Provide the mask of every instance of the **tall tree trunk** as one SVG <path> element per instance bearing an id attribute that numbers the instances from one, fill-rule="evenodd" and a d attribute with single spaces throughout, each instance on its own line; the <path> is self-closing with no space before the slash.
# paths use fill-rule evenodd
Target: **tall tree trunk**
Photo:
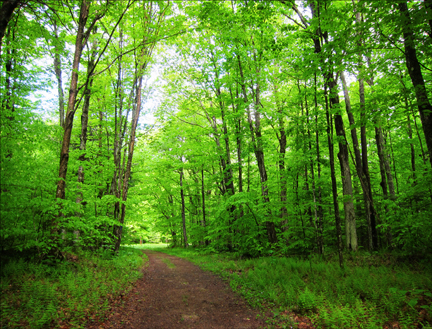
<path id="1" fill-rule="evenodd" d="M 255 87 L 254 110 L 254 121 L 252 118 L 249 106 L 247 106 L 247 114 L 250 132 L 255 155 L 257 162 L 260 176 L 261 186 L 261 193 L 265 207 L 268 207 L 270 202 L 268 193 L 267 178 L 267 172 L 265 167 L 264 152 L 263 150 L 262 135 L 260 123 L 260 114 L 258 110 L 260 104 L 260 88 L 258 82 Z M 277 243 L 277 237 L 274 222 L 272 221 L 266 221 L 265 223 L 267 231 L 268 241 L 271 243 Z M 247 97 L 245 80 L 241 63 L 240 56 L 238 56 L 239 70 L 242 83 L 242 90 L 245 103 L 247 104 L 248 100 Z M 268 215 L 271 216 L 270 209 L 267 209 Z"/>
<path id="2" fill-rule="evenodd" d="M 317 216 L 318 220 L 317 225 L 317 241 L 318 253 L 322 255 L 324 251 L 323 234 L 323 229 L 324 215 L 322 206 L 321 191 L 321 183 L 318 184 L 317 197 L 318 204 L 317 209 Z M 318 183 L 321 179 L 321 162 L 319 142 L 318 114 L 317 86 L 316 75 L 315 72 L 314 79 L 314 94 L 315 116 L 315 127 L 316 131 L 315 135 L 316 149 L 317 172 L 318 178 Z"/>
<path id="3" fill-rule="evenodd" d="M 142 87 L 143 77 L 157 41 L 148 42 L 150 37 L 155 37 L 159 36 L 161 24 L 165 17 L 165 11 L 168 7 L 168 5 L 162 9 L 152 2 L 148 3 L 144 1 L 143 6 L 144 11 L 148 11 L 146 15 L 147 19 L 144 23 L 148 26 L 152 25 L 151 32 L 144 37 L 143 44 L 144 45 L 136 60 L 136 68 L 134 82 L 131 93 L 134 91 L 135 83 L 136 85 L 134 108 L 132 115 L 132 122 L 130 130 L 128 150 L 127 163 L 124 171 L 121 210 L 119 221 L 119 225 L 114 226 L 114 235 L 116 236 L 116 240 L 114 250 L 116 252 L 118 251 L 121 243 L 122 233 L 122 227 L 125 219 L 126 205 L 130 177 L 131 175 L 132 162 L 136 137 L 136 131 L 142 106 Z M 126 116 L 124 124 L 126 126 L 127 122 L 127 118 Z M 159 14 L 155 11 L 159 9 Z M 125 155 L 122 160 L 125 161 Z M 158 19 L 154 19 L 156 15 Z"/>
<path id="4" fill-rule="evenodd" d="M 188 247 L 187 236 L 186 226 L 185 215 L 185 201 L 184 197 L 183 180 L 184 172 L 182 167 L 180 171 L 180 182 L 181 206 L 181 212 L 182 220 L 183 236 L 184 248 L 186 248 Z"/>
<path id="5" fill-rule="evenodd" d="M 306 112 L 307 130 L 308 136 L 305 132 L 302 128 L 302 133 L 304 141 L 303 143 L 303 151 L 307 158 L 309 158 L 307 147 L 308 147 L 308 141 L 310 141 L 309 119 L 308 114 L 308 109 L 306 89 L 306 81 L 305 84 L 305 101 L 304 106 L 302 100 L 300 104 L 301 110 L 301 116 L 304 117 L 304 109 Z M 304 168 L 304 175 L 305 179 L 304 184 L 304 189 L 306 192 L 306 196 L 308 196 L 310 190 L 309 186 L 308 161 L 306 161 Z M 313 226 L 312 212 L 311 207 L 309 204 L 309 200 L 305 200 L 308 204 L 307 208 L 305 212 L 307 214 L 310 224 Z M 301 94 L 300 82 L 298 79 L 298 86 L 299 94 Z"/>
<path id="6" fill-rule="evenodd" d="M 60 44 L 60 39 L 58 33 L 56 22 L 54 20 L 54 35 L 55 39 L 54 56 L 54 69 L 57 80 L 58 99 L 59 103 L 59 112 L 60 126 L 64 128 L 65 127 L 64 100 L 64 94 L 62 82 L 62 66 L 60 54 L 61 49 Z"/>
<path id="7" fill-rule="evenodd" d="M 282 229 L 285 233 L 288 229 L 288 222 L 287 220 L 288 214 L 286 206 L 287 198 L 287 181 L 285 163 L 285 158 L 287 142 L 287 138 L 285 130 L 285 126 L 283 118 L 284 116 L 282 105 L 279 98 L 279 92 L 278 87 L 275 82 L 273 86 L 277 110 L 279 115 L 278 122 L 278 126 L 279 134 L 276 134 L 278 139 L 279 145 L 279 157 L 278 161 L 280 180 L 280 199 L 281 203 L 280 214 Z"/>
<path id="8" fill-rule="evenodd" d="M 366 216 L 368 227 L 368 234 L 369 250 L 378 250 L 378 235 L 376 225 L 376 214 L 373 200 L 371 184 L 369 172 L 366 135 L 366 111 L 365 102 L 364 79 L 362 78 L 360 73 L 358 78 L 359 86 L 360 110 L 360 120 L 361 126 L 360 130 L 361 150 L 361 155 L 356 153 L 357 171 L 362 187 L 365 207 Z M 358 24 L 362 23 L 362 17 L 359 10 L 355 10 L 355 16 Z M 360 49 L 362 46 L 363 41 L 362 38 L 362 31 L 357 32 L 359 39 L 357 43 Z M 362 72 L 363 65 L 362 54 L 359 54 L 359 72 Z M 353 127 L 351 132 L 353 136 L 354 122 L 354 117 L 350 116 L 350 123 Z M 354 6 L 356 0 L 352 0 Z"/>
<path id="9" fill-rule="evenodd" d="M 14 57 L 16 51 L 14 47 L 8 47 L 5 54 L 0 59 L 1 61 L 5 61 L 5 95 L 2 95 L 2 111 L 7 110 L 6 117 L 11 121 L 14 119 L 12 114 L 15 110 L 13 90 L 14 92 L 13 72 L 16 61 Z M 6 40 L 8 46 L 9 46 L 15 42 L 15 35 L 14 31 L 9 28 L 7 29 Z M 8 150 L 8 154 L 7 158 L 11 156 L 10 150 Z"/>
<path id="10" fill-rule="evenodd" d="M 59 180 L 57 184 L 56 198 L 63 199 L 65 198 L 65 190 L 69 156 L 69 149 L 73 125 L 73 121 L 76 109 L 75 108 L 76 99 L 78 90 L 77 90 L 79 66 L 85 40 L 84 37 L 84 29 L 88 18 L 90 3 L 85 0 L 83 0 L 81 4 L 77 36 L 75 44 L 75 50 L 72 68 L 71 81 L 69 90 L 70 90 L 65 121 L 64 132 L 60 157 L 59 176 Z M 55 220 L 53 220 L 53 225 L 55 225 Z"/>
<path id="11" fill-rule="evenodd" d="M 117 240 L 115 246 L 115 252 L 118 251 L 121 243 L 122 229 L 125 217 L 126 204 L 129 184 L 129 180 L 131 175 L 132 162 L 134 150 L 136 135 L 136 130 L 138 123 L 140 113 L 141 109 L 142 95 L 142 81 L 143 79 L 142 72 L 144 69 L 144 64 L 137 74 L 139 74 L 138 83 L 136 93 L 136 97 L 135 101 L 136 103 L 132 118 L 132 123 L 131 127 L 129 140 L 127 161 L 126 168 L 123 179 L 122 201 L 120 209 L 121 211 L 119 221 L 119 226 L 115 228 L 115 233 Z"/>
<path id="12" fill-rule="evenodd" d="M 206 216 L 205 197 L 205 192 L 204 173 L 204 166 L 202 166 L 201 173 L 201 187 L 202 205 L 202 215 L 203 213 L 202 221 L 202 225 L 205 229 L 206 230 L 207 225 L 206 220 Z M 206 238 L 205 240 L 205 245 L 208 246 L 209 244 L 209 242 Z M 207 235 L 207 230 L 206 233 Z"/>
<path id="13" fill-rule="evenodd" d="M 333 205 L 335 218 L 336 228 L 336 233 L 337 243 L 339 258 L 339 263 L 342 268 L 343 264 L 342 245 L 341 228 L 341 222 L 339 210 L 337 186 L 335 171 L 334 156 L 333 135 L 332 122 L 329 111 L 327 91 L 325 86 L 325 98 L 326 108 L 327 130 L 327 135 L 329 152 L 330 162 L 331 175 L 332 189 Z"/>
<path id="14" fill-rule="evenodd" d="M 376 137 L 377 146 L 379 161 L 380 172 L 381 180 L 380 184 L 383 193 L 384 199 L 388 199 L 388 193 L 387 182 L 384 165 L 384 159 L 383 144 L 384 143 L 382 139 L 378 133 L 377 132 L 377 126 L 375 130 L 376 132 Z"/>
<path id="15" fill-rule="evenodd" d="M 324 89 L 326 109 L 327 129 L 327 135 L 330 158 L 332 188 L 333 202 L 335 215 L 337 246 L 338 247 L 339 261 L 341 268 L 343 265 L 342 243 L 341 228 L 341 223 L 339 211 L 337 187 L 334 164 L 333 128 L 332 124 L 332 120 L 330 116 L 327 91 L 327 86 L 329 87 L 330 97 L 330 108 L 337 107 L 339 102 L 336 89 L 336 84 L 332 72 L 327 72 L 325 68 L 328 64 L 324 63 L 319 63 L 322 64 L 322 71 L 324 79 Z M 322 33 L 321 27 L 318 27 L 313 38 L 315 53 L 320 54 L 322 53 L 321 38 L 326 38 L 326 33 Z M 343 123 L 341 115 L 337 112 L 335 123 L 336 131 L 339 137 L 345 136 L 343 128 Z M 344 155 L 347 153 L 346 144 L 343 143 L 344 139 L 342 139 L 342 142 L 339 142 L 339 148 L 342 155 L 342 161 L 349 157 Z M 310 3 L 310 8 L 312 12 L 312 16 L 320 19 L 319 10 L 317 11 L 314 3 Z M 347 163 L 340 161 L 341 164 L 342 176 L 349 172 L 349 166 L 346 168 Z M 354 212 L 349 211 L 348 214 L 353 214 Z M 344 190 L 344 194 L 349 192 Z M 351 189 L 351 196 L 352 194 L 352 187 Z"/>
<path id="16" fill-rule="evenodd" d="M 377 146 L 380 163 L 380 168 L 382 168 L 382 180 L 381 184 L 383 192 L 387 197 L 387 186 L 384 187 L 387 181 L 388 188 L 390 193 L 390 198 L 394 200 L 395 198 L 395 191 L 393 179 L 393 175 L 392 175 L 389 161 L 387 151 L 385 146 L 385 142 L 381 126 L 379 125 L 375 127 L 376 139 Z"/>
<path id="17" fill-rule="evenodd" d="M 424 133 L 429 154 L 429 160 L 432 167 L 432 106 L 428 98 L 424 80 L 419 62 L 417 58 L 414 40 L 415 40 L 414 34 L 411 28 L 412 24 L 406 0 L 402 0 L 398 5 L 401 16 L 401 20 L 404 22 L 402 26 L 404 41 L 406 65 L 414 87 L 419 112 L 422 123 Z"/>
<path id="18" fill-rule="evenodd" d="M 411 160 L 411 168 L 412 172 L 411 176 L 413 184 L 414 185 L 416 185 L 417 181 L 416 174 L 416 168 L 415 149 L 413 141 L 413 137 L 411 123 L 410 115 L 409 114 L 408 103 L 405 96 L 405 104 L 407 108 L 408 113 L 407 116 L 407 122 L 408 136 L 410 140 Z"/>
<path id="19" fill-rule="evenodd" d="M 85 153 L 87 140 L 88 122 L 90 102 L 92 85 L 93 85 L 93 78 L 89 76 L 92 74 L 94 68 L 96 56 L 96 42 L 93 42 L 91 52 L 92 52 L 90 60 L 88 64 L 87 73 L 89 75 L 88 84 L 85 89 L 84 94 L 84 101 L 81 118 L 81 124 L 80 147 L 79 146 L 80 152 L 79 161 L 82 163 L 85 161 L 86 154 Z M 84 183 L 84 172 L 83 165 L 81 164 L 78 170 L 78 183 Z M 81 195 L 77 197 L 77 203 L 80 203 L 82 199 L 82 192 Z"/>
<path id="20" fill-rule="evenodd" d="M 340 113 L 335 113 L 335 124 L 336 134 L 339 138 L 339 149 L 338 158 L 340 163 L 342 180 L 344 200 L 345 223 L 346 235 L 346 245 L 349 250 L 357 251 L 358 246 L 357 237 L 355 212 L 353 200 L 353 196 L 352 183 L 349 162 L 348 146 L 346 142 L 345 130 L 342 117 Z M 329 82 L 330 88 L 330 101 L 331 107 L 337 107 L 339 104 L 339 98 L 337 94 L 336 81 L 335 83 L 332 77 Z"/>
<path id="21" fill-rule="evenodd" d="M 396 185 L 396 193 L 399 194 L 399 188 L 397 174 L 396 167 L 396 163 L 394 155 L 393 146 L 391 135 L 391 131 L 389 128 L 388 133 L 390 149 L 390 154 L 388 154 L 388 159 L 392 158 L 394 177 L 394 181 Z M 392 177 L 392 173 L 390 167 L 390 160 L 388 161 L 389 165 L 389 169 L 388 171 Z M 393 199 L 397 198 L 395 197 L 397 196 L 393 195 Z M 394 190 L 394 186 L 393 188 L 393 192 L 395 192 Z M 391 189 L 389 185 L 390 191 Z"/>

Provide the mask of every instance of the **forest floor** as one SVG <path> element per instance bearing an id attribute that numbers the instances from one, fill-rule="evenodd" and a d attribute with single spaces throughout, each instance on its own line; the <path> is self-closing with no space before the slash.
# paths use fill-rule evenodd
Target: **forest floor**
<path id="1" fill-rule="evenodd" d="M 186 260 L 159 252 L 147 250 L 145 252 L 149 260 L 148 266 L 144 270 L 144 277 L 136 282 L 135 287 L 123 299 L 122 305 L 113 307 L 106 321 L 89 327 L 92 328 L 131 328 L 142 329 L 147 328 L 151 329 L 166 328 L 194 328 L 201 329 L 206 328 L 248 329 L 265 327 L 265 323 L 260 316 L 260 312 L 249 307 L 244 299 L 232 292 L 228 284 L 214 274 L 202 270 L 197 266 Z"/>

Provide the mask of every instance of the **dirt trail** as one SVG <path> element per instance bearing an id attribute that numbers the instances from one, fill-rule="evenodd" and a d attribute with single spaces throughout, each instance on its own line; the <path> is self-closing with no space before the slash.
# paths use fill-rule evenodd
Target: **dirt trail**
<path id="1" fill-rule="evenodd" d="M 138 281 L 136 286 L 125 298 L 124 307 L 116 313 L 106 322 L 98 327 L 103 328 L 168 329 L 184 328 L 197 329 L 248 329 L 264 327 L 264 323 L 256 319 L 257 312 L 250 309 L 244 300 L 230 290 L 228 284 L 209 272 L 205 272 L 195 265 L 180 258 L 153 251 L 144 251 L 149 259 L 149 265 L 144 271 L 144 278 Z"/>

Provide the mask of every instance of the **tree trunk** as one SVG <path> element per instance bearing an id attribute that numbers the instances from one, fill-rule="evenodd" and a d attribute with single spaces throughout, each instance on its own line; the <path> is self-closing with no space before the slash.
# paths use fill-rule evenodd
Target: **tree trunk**
<path id="1" fill-rule="evenodd" d="M 390 149 L 390 154 L 388 154 L 388 159 L 392 158 L 394 177 L 394 181 L 396 185 L 396 193 L 399 194 L 399 188 L 397 174 L 396 167 L 396 163 L 394 155 L 393 146 L 391 136 L 391 131 L 389 128 L 388 133 Z M 393 176 L 390 169 L 390 160 L 388 161 L 389 167 L 388 173 Z M 394 199 L 396 199 L 396 195 L 395 194 L 391 197 Z M 394 191 L 394 186 L 393 188 L 393 193 Z"/>
<path id="2" fill-rule="evenodd" d="M 335 114 L 335 126 L 336 134 L 339 138 L 339 150 L 338 157 L 340 164 L 342 180 L 344 200 L 345 223 L 346 237 L 346 245 L 348 250 L 357 251 L 358 246 L 357 237 L 355 212 L 353 200 L 353 196 L 352 183 L 349 162 L 349 157 L 348 148 L 342 116 L 341 116 L 340 112 Z M 330 101 L 331 107 L 338 107 L 339 103 L 339 99 L 337 92 L 336 84 L 332 77 L 329 82 L 330 88 Z"/>
<path id="3" fill-rule="evenodd" d="M 181 168 L 180 173 L 180 185 L 181 191 L 180 189 L 181 199 L 181 210 L 182 220 L 183 236 L 184 248 L 186 248 L 188 247 L 187 236 L 186 228 L 185 215 L 185 203 L 183 185 L 183 177 L 184 175 L 183 168 Z"/>
<path id="4" fill-rule="evenodd" d="M 415 148 L 414 147 L 412 129 L 410 116 L 408 111 L 407 117 L 407 122 L 408 136 L 410 140 L 411 160 L 411 167 L 412 173 L 411 177 L 413 182 L 413 185 L 416 185 L 417 181 L 416 174 Z M 407 109 L 408 110 L 408 103 L 405 97 L 405 101 Z"/>
<path id="5" fill-rule="evenodd" d="M 202 215 L 203 213 L 202 221 L 202 225 L 205 229 L 206 230 L 207 225 L 206 221 L 206 217 L 205 198 L 205 193 L 204 174 L 204 167 L 202 167 L 201 172 L 201 187 L 202 205 Z M 209 244 L 209 242 L 206 238 L 205 240 L 205 245 L 208 246 Z M 207 234 L 207 230 L 205 233 Z"/>
<path id="6" fill-rule="evenodd" d="M 366 216 L 368 227 L 368 233 L 369 249 L 370 251 L 378 249 L 378 235 L 376 227 L 376 214 L 373 199 L 369 172 L 367 151 L 366 130 L 366 114 L 365 103 L 364 80 L 362 77 L 358 77 L 359 87 L 360 109 L 360 119 L 361 127 L 360 131 L 361 147 L 361 157 L 360 154 L 360 150 L 356 153 L 357 171 L 362 187 L 365 207 Z M 358 24 L 362 24 L 362 17 L 358 9 L 355 13 L 356 20 Z M 363 42 L 362 37 L 362 31 L 358 32 L 359 40 L 357 43 L 360 48 Z M 362 58 L 362 54 L 359 54 L 359 72 L 361 72 L 363 65 Z M 352 115 L 350 119 L 350 124 L 354 126 L 354 119 Z M 353 6 L 356 0 L 352 0 Z M 352 135 L 355 130 L 353 126 Z"/>
<path id="7" fill-rule="evenodd" d="M 75 45 L 75 50 L 73 62 L 69 97 L 67 107 L 67 111 L 65 119 L 64 133 L 60 157 L 59 176 L 59 180 L 57 184 L 56 198 L 65 199 L 65 190 L 69 156 L 69 149 L 73 125 L 73 121 L 75 113 L 75 104 L 78 90 L 77 90 L 79 66 L 83 48 L 84 46 L 84 29 L 88 18 L 90 3 L 84 0 L 81 4 L 78 30 Z M 55 225 L 55 220 L 53 220 L 53 225 Z"/>
<path id="8" fill-rule="evenodd" d="M 339 103 L 336 90 L 336 83 L 334 80 L 332 72 L 327 72 L 324 68 L 328 65 L 324 63 L 322 66 L 324 81 L 324 89 L 326 108 L 327 130 L 327 135 L 330 158 L 331 175 L 332 187 L 333 201 L 335 216 L 337 243 L 339 258 L 339 262 L 341 267 L 343 266 L 343 262 L 341 228 L 341 223 L 339 211 L 337 187 L 334 164 L 334 157 L 333 134 L 332 120 L 330 116 L 327 92 L 327 86 L 329 86 L 330 98 L 330 107 L 332 107 Z M 323 35 L 320 27 L 315 31 L 315 35 L 312 37 L 314 44 L 315 53 L 321 54 L 322 50 L 320 39 Z M 342 129 L 343 127 L 343 123 L 341 115 L 337 113 L 336 117 L 340 116 L 335 123 L 337 126 L 336 130 L 338 134 L 342 133 L 340 128 L 342 123 Z M 319 11 L 316 11 L 315 4 L 310 2 L 310 7 L 313 17 L 319 17 Z M 340 141 L 339 146 L 343 154 L 345 151 L 341 142 Z M 346 167 L 342 171 L 342 175 L 346 174 Z M 347 164 L 341 162 L 341 166 L 345 166 Z M 349 171 L 349 166 L 347 170 Z"/>
<path id="9" fill-rule="evenodd" d="M 390 164 L 388 158 L 389 157 L 386 150 L 384 137 L 383 134 L 382 129 L 380 125 L 375 127 L 376 139 L 377 146 L 380 163 L 380 168 L 381 166 L 385 174 L 384 179 L 382 176 L 382 184 L 385 184 L 387 180 L 387 182 L 390 194 L 390 198 L 394 200 L 396 196 L 395 195 L 395 191 L 393 179 L 393 176 L 391 172 Z M 384 191 L 383 185 L 382 186 Z"/>
<path id="10" fill-rule="evenodd" d="M 287 220 L 288 214 L 286 206 L 287 198 L 287 181 L 285 163 L 285 158 L 287 142 L 287 138 L 285 130 L 285 126 L 283 118 L 284 116 L 283 109 L 279 99 L 278 88 L 277 84 L 275 83 L 273 84 L 276 104 L 279 116 L 278 121 L 278 126 L 279 134 L 276 133 L 278 139 L 279 145 L 279 157 L 278 161 L 280 180 L 280 199 L 281 203 L 280 214 L 282 229 L 285 233 L 288 229 L 288 224 Z"/>
<path id="11" fill-rule="evenodd" d="M 261 184 L 261 193 L 265 206 L 268 207 L 269 203 L 267 180 L 267 174 L 265 166 L 264 155 L 262 141 L 262 136 L 260 124 L 260 115 L 258 108 L 260 105 L 260 95 L 259 84 L 257 84 L 255 88 L 254 111 L 255 127 L 252 118 L 249 106 L 247 108 L 247 114 L 250 132 L 259 171 Z M 265 221 L 269 243 L 277 243 L 277 237 L 274 222 L 270 221 Z M 248 103 L 247 97 L 245 81 L 241 64 L 240 56 L 238 56 L 239 70 L 242 82 L 242 90 L 245 103 Z M 270 209 L 267 209 L 269 217 L 271 216 Z"/>
<path id="12" fill-rule="evenodd" d="M 58 35 L 57 24 L 54 22 L 54 35 L 55 39 L 54 56 L 54 69 L 57 80 L 58 97 L 59 105 L 59 112 L 60 126 L 64 128 L 65 127 L 64 108 L 64 94 L 62 82 L 62 72 L 60 52 L 61 50 L 59 44 L 61 42 Z"/>
<path id="13" fill-rule="evenodd" d="M 2 7 L 1 5 L 0 12 L 0 52 L 1 54 L 2 41 L 8 24 L 15 9 L 19 6 L 22 1 L 23 0 L 3 0 Z"/>
<path id="14" fill-rule="evenodd" d="M 415 93 L 419 112 L 422 123 L 424 133 L 429 154 L 429 160 L 432 167 L 432 106 L 428 98 L 420 65 L 417 58 L 414 40 L 415 40 L 414 34 L 411 28 L 411 20 L 406 0 L 404 0 L 398 3 L 399 10 L 401 15 L 401 19 L 404 23 L 402 26 L 404 41 L 406 64 L 412 82 L 415 89 Z"/>
<path id="15" fill-rule="evenodd" d="M 317 241 L 318 253 L 322 255 L 324 251 L 323 234 L 323 225 L 324 217 L 322 205 L 321 192 L 321 183 L 318 184 L 317 197 L 318 204 L 317 209 L 317 216 L 318 220 L 317 225 Z M 317 171 L 318 179 L 319 183 L 321 179 L 321 163 L 319 141 L 318 116 L 317 86 L 316 75 L 315 72 L 314 79 L 314 92 L 315 114 L 315 127 L 316 131 L 315 135 L 316 147 Z"/>
<path id="16" fill-rule="evenodd" d="M 123 183 L 122 200 L 120 218 L 119 220 L 120 226 L 115 228 L 115 233 L 117 240 L 115 246 L 115 252 L 118 251 L 121 243 L 122 231 L 122 227 L 124 222 L 125 216 L 126 204 L 128 191 L 129 181 L 131 174 L 132 162 L 135 143 L 136 135 L 136 130 L 138 123 L 140 113 L 141 109 L 142 95 L 141 97 L 142 89 L 142 83 L 143 77 L 142 72 L 145 64 L 143 64 L 137 74 L 139 74 L 138 84 L 136 92 L 135 107 L 133 114 L 129 140 L 128 153 L 126 169 L 124 173 Z"/>
<path id="17" fill-rule="evenodd" d="M 333 136 L 332 121 L 330 116 L 328 103 L 327 96 L 327 91 L 325 86 L 326 117 L 327 121 L 327 135 L 329 152 L 330 162 L 331 176 L 332 188 L 333 204 L 334 212 L 336 227 L 336 233 L 337 243 L 339 258 L 339 263 L 342 268 L 343 265 L 342 245 L 341 228 L 341 221 L 339 211 L 338 197 L 336 177 L 335 172 L 334 155 Z"/>
<path id="18" fill-rule="evenodd" d="M 96 55 L 96 41 L 92 45 L 91 53 L 92 52 L 91 58 L 88 64 L 87 74 L 89 75 L 88 84 L 85 89 L 84 94 L 84 103 L 82 111 L 81 120 L 81 124 L 80 147 L 79 146 L 80 152 L 79 161 L 82 163 L 85 159 L 86 154 L 85 154 L 87 139 L 88 122 L 90 101 L 91 95 L 91 90 L 93 83 L 93 78 L 89 76 L 91 75 L 94 68 Z M 84 183 L 84 174 L 83 165 L 81 164 L 78 170 L 78 183 Z M 77 203 L 81 202 L 82 198 L 82 194 L 81 197 L 77 197 Z"/>

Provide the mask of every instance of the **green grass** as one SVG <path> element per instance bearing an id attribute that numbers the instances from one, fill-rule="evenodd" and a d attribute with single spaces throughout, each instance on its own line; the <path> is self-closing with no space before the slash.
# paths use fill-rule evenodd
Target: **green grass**
<path id="1" fill-rule="evenodd" d="M 0 286 L 1 292 L 0 328 L 41 328 L 65 326 L 75 328 L 84 328 L 89 322 L 103 319 L 109 307 L 109 302 L 117 299 L 119 295 L 131 289 L 132 283 L 142 276 L 140 269 L 144 264 L 143 254 L 138 250 L 131 248 L 121 248 L 118 256 L 114 256 L 109 252 L 101 252 L 96 254 L 82 253 L 75 255 L 69 254 L 68 260 L 52 264 L 35 263 L 20 261 L 12 261 L 2 267 Z"/>
<path id="2" fill-rule="evenodd" d="M 166 258 L 162 258 L 161 260 L 166 264 L 168 268 L 172 268 L 171 269 L 176 267 L 170 260 Z"/>
<path id="3" fill-rule="evenodd" d="M 334 328 L 382 328 L 386 323 L 397 322 L 401 328 L 432 328 L 432 275 L 429 267 L 422 271 L 396 266 L 385 266 L 372 261 L 376 265 L 348 265 L 342 270 L 335 261 L 326 262 L 316 258 L 309 260 L 274 256 L 243 260 L 235 259 L 231 254 L 206 254 L 199 250 L 189 249 L 158 249 L 166 253 L 186 258 L 199 265 L 206 270 L 212 271 L 228 280 L 231 288 L 245 297 L 252 306 L 273 310 L 274 317 L 272 323 L 283 327 L 285 319 L 278 314 L 286 314 L 287 310 L 311 318 L 317 327 Z M 364 254 L 363 259 L 373 259 Z M 355 256 L 357 261 L 361 256 Z"/>
<path id="4" fill-rule="evenodd" d="M 164 243 L 145 243 L 141 245 L 139 244 L 132 244 L 127 246 L 130 247 L 138 249 L 142 249 L 146 250 L 147 249 L 151 250 L 156 249 L 167 248 L 168 244 Z"/>

